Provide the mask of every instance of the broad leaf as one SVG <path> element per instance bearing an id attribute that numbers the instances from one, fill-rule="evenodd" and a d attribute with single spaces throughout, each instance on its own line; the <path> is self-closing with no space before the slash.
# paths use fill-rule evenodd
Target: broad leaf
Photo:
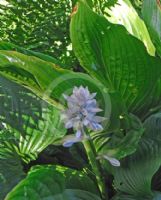
<path id="1" fill-rule="evenodd" d="M 4 198 L 9 191 L 23 178 L 24 178 L 24 174 L 25 175 L 22 168 L 20 160 L 15 156 L 12 158 L 0 159 L 0 199 L 4 199 Z"/>
<path id="2" fill-rule="evenodd" d="M 4 199 L 4 198 L 9 191 L 23 178 L 25 177 L 19 156 L 17 154 L 14 148 L 15 141 L 13 136 L 9 133 L 4 131 L 0 131 L 0 199 Z"/>
<path id="3" fill-rule="evenodd" d="M 145 0 L 143 1 L 142 12 L 143 18 L 146 23 L 150 33 L 152 39 L 156 47 L 157 52 L 160 57 L 161 57 L 161 1 L 159 0 Z"/>
<path id="4" fill-rule="evenodd" d="M 146 120 L 144 124 L 145 132 L 143 137 L 139 144 L 139 146 L 136 152 L 132 155 L 121 161 L 121 167 L 117 169 L 114 169 L 114 182 L 116 189 L 120 191 L 134 196 L 139 198 L 140 197 L 152 197 L 153 195 L 153 191 L 152 193 L 151 186 L 152 178 L 159 168 L 161 164 L 161 158 L 160 156 L 161 152 L 161 148 L 160 144 L 161 138 L 160 134 L 161 128 L 160 130 L 161 114 L 160 113 L 153 115 Z"/>
<path id="5" fill-rule="evenodd" d="M 21 156 L 23 160 L 27 162 L 31 160 L 36 158 L 39 153 L 49 145 L 55 142 L 60 139 L 65 135 L 66 131 L 62 124 L 60 120 L 60 112 L 59 110 L 43 101 L 34 94 L 28 90 L 21 86 L 0 76 L 0 100 L 1 98 L 0 116 L 1 120 L 0 125 L 1 131 L 0 135 L 3 140 L 7 145 L 6 149 L 10 152 L 14 150 Z M 3 145 L 0 151 L 1 153 L 3 150 Z M 8 142 L 7 138 L 11 139 Z"/>
<path id="6" fill-rule="evenodd" d="M 26 198 L 35 200 L 56 199 L 71 200 L 69 199 L 91 200 L 100 200 L 100 198 L 96 195 L 97 193 L 97 189 L 94 182 L 83 173 L 78 171 L 65 168 L 56 166 L 41 166 L 37 167 L 34 167 L 29 173 L 27 177 L 27 178 L 22 181 L 9 193 L 5 199 L 6 200 L 11 200 L 9 199 L 16 200 L 21 200 L 26 199 Z"/>
<path id="7" fill-rule="evenodd" d="M 60 68 L 49 62 L 44 61 L 38 58 L 24 55 L 20 53 L 11 51 L 0 51 L 0 73 L 9 79 L 13 80 L 26 87 L 33 91 L 36 94 L 47 101 L 57 108 L 62 109 L 63 107 L 61 103 L 64 103 L 62 93 L 69 93 L 73 90 L 74 86 L 79 86 L 81 85 L 89 87 L 90 92 L 97 92 L 97 97 L 100 104 L 108 116 L 110 112 L 110 102 L 109 98 L 108 91 L 105 86 L 103 86 L 100 82 L 93 79 L 89 76 L 85 74 L 81 73 L 77 73 L 67 70 Z"/>
<path id="8" fill-rule="evenodd" d="M 138 15 L 136 11 L 129 0 L 118 0 L 116 4 L 112 7 L 108 8 L 105 8 L 104 13 L 108 20 L 113 23 L 117 24 L 121 24 L 125 26 L 125 27 L 129 33 L 136 37 L 143 42 L 147 49 L 150 55 L 154 56 L 155 54 L 155 48 L 151 40 L 147 29 L 144 22 Z"/>
<path id="9" fill-rule="evenodd" d="M 130 115 L 128 116 L 124 115 L 126 116 L 121 116 L 121 120 L 120 121 L 122 124 L 120 128 L 121 129 L 116 130 L 113 132 L 104 133 L 98 134 L 94 134 L 93 136 L 95 144 L 97 151 L 100 155 L 105 155 L 119 159 L 123 158 L 135 152 L 137 148 L 139 142 L 144 130 L 140 121 L 136 116 Z M 105 166 L 106 166 L 108 162 L 106 160 L 105 162 Z"/>
<path id="10" fill-rule="evenodd" d="M 112 24 L 103 17 L 96 14 L 85 4 L 81 1 L 79 1 L 72 15 L 70 30 L 72 42 L 75 53 L 81 64 L 91 75 L 99 80 L 107 87 L 111 90 L 115 90 L 119 91 L 125 102 L 129 110 L 134 113 L 142 116 L 152 107 L 158 104 L 158 95 L 160 98 L 160 93 L 154 96 L 150 98 L 157 86 L 157 82 L 161 75 L 161 61 L 158 59 L 150 56 L 147 52 L 145 47 L 142 42 L 137 39 L 128 33 L 124 27 L 120 25 Z"/>

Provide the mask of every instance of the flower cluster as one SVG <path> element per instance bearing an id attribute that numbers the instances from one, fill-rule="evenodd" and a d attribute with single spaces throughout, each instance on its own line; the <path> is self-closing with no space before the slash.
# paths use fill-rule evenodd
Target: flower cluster
<path id="1" fill-rule="evenodd" d="M 101 122 L 106 118 L 98 116 L 97 117 L 97 113 L 103 111 L 98 107 L 97 102 L 95 98 L 96 94 L 97 93 L 90 93 L 87 86 L 85 89 L 83 86 L 79 86 L 81 87 L 74 87 L 73 92 L 71 96 L 64 95 L 65 100 L 66 99 L 68 108 L 64 111 L 62 113 L 62 120 L 64 121 L 66 129 L 73 128 L 76 132 L 76 136 L 73 140 L 65 142 L 63 146 L 71 146 L 73 143 L 81 141 L 86 135 L 84 129 L 85 127 L 90 130 L 95 131 L 100 131 L 104 129 L 100 123 Z"/>

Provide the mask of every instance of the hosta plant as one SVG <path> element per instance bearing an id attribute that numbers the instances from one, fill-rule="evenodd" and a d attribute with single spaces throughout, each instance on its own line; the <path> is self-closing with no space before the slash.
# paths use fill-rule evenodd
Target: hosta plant
<path id="1" fill-rule="evenodd" d="M 161 73 L 160 44 L 159 36 L 161 31 L 158 25 L 161 21 L 160 15 L 161 11 L 159 0 L 152 4 L 151 0 L 143 2 L 142 13 L 148 28 L 128 0 L 122 0 L 118 5 L 116 0 L 101 4 L 101 1 L 78 0 L 71 14 L 70 27 L 70 36 L 73 50 L 82 68 L 73 71 L 52 56 L 37 52 L 19 45 L 0 41 L 0 96 L 1 100 L 0 115 L 0 191 L 0 198 L 7 200 L 54 200 L 58 199 L 69 200 L 106 200 L 110 199 L 117 200 L 156 200 L 161 199 L 160 169 L 161 163 L 161 111 Z M 127 8 L 128 14 L 125 21 L 123 13 L 119 11 L 118 6 Z M 157 23 L 147 16 L 150 8 L 153 15 L 157 17 Z M 119 13 L 117 17 L 114 12 L 115 8 Z"/>

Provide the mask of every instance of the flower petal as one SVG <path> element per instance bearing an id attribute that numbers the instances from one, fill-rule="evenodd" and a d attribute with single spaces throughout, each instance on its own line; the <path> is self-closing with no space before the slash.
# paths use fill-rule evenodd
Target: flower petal
<path id="1" fill-rule="evenodd" d="M 120 165 L 120 161 L 115 158 L 110 157 L 106 155 L 103 155 L 103 159 L 104 158 L 110 162 L 110 164 L 116 167 L 120 167 L 121 163 Z"/>
<path id="2" fill-rule="evenodd" d="M 66 147 L 70 147 L 76 142 L 69 141 L 67 141 L 63 143 L 63 146 Z"/>
<path id="3" fill-rule="evenodd" d="M 82 136 L 82 131 L 81 130 L 77 130 L 76 134 L 76 138 L 81 138 Z"/>
<path id="4" fill-rule="evenodd" d="M 71 119 L 70 121 L 69 121 L 65 124 L 65 128 L 67 128 L 68 129 L 73 127 L 73 124 Z"/>

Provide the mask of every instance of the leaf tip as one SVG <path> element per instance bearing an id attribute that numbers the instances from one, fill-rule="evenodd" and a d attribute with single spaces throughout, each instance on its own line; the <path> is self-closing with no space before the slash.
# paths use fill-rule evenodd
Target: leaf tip
<path id="1" fill-rule="evenodd" d="M 75 5 L 72 10 L 71 17 L 76 14 L 76 13 L 78 9 L 78 5 Z"/>

